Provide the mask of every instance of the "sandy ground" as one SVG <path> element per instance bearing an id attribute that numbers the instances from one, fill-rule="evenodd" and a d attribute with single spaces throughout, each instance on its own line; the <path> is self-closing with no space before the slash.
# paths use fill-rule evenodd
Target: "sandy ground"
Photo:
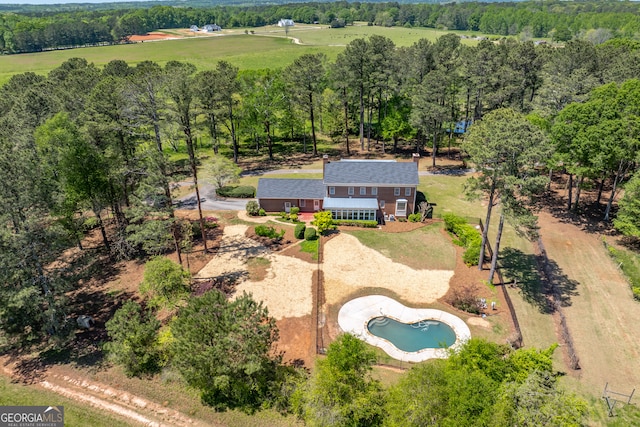
<path id="1" fill-rule="evenodd" d="M 449 282 L 455 272 L 446 270 L 415 270 L 402 264 L 396 263 L 378 252 L 364 246 L 355 237 L 344 234 L 340 234 L 325 243 L 323 254 L 324 258 L 323 263 L 325 298 L 327 304 L 333 304 L 342 303 L 347 296 L 360 289 L 369 287 L 386 288 L 396 293 L 409 302 L 421 304 L 434 302 L 446 294 L 449 288 Z"/>
<path id="2" fill-rule="evenodd" d="M 395 292 L 407 301 L 420 304 L 433 302 L 445 295 L 449 288 L 449 282 L 453 275 L 453 271 L 441 270 L 415 270 L 392 261 L 381 254 L 363 245 L 353 236 L 340 234 L 327 242 L 324 248 L 324 262 L 322 267 L 324 274 L 325 301 L 329 304 L 341 303 L 353 292 L 366 287 L 386 288 Z M 247 258 L 261 256 L 269 259 L 271 263 L 264 280 L 255 282 L 244 280 L 237 287 L 238 296 L 244 291 L 252 294 L 256 299 L 264 302 L 272 316 L 278 320 L 289 317 L 299 317 L 312 314 L 312 275 L 317 265 L 294 258 L 271 253 L 263 246 L 244 235 L 247 229 L 245 224 L 225 227 L 219 253 L 195 276 L 199 278 L 215 277 L 222 275 L 247 271 L 246 262 Z"/>
<path id="3" fill-rule="evenodd" d="M 247 272 L 246 259 L 253 257 L 263 257 L 269 259 L 271 263 L 265 279 L 257 282 L 245 280 L 238 284 L 236 295 L 242 295 L 243 291 L 251 293 L 256 300 L 263 301 L 268 308 L 271 316 L 278 320 L 287 317 L 299 317 L 311 314 L 312 306 L 312 275 L 316 265 L 295 258 L 271 253 L 268 249 L 251 239 L 245 237 L 246 225 L 225 226 L 219 253 L 194 277 L 201 278 L 216 277 L 222 275 Z"/>

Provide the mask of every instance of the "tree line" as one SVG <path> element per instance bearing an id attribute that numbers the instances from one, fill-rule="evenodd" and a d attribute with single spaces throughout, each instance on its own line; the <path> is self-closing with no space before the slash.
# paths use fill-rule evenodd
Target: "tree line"
<path id="1" fill-rule="evenodd" d="M 206 146 L 216 158 L 227 156 L 236 162 L 253 153 L 263 153 L 272 160 L 282 151 L 300 150 L 318 155 L 318 134 L 326 135 L 346 152 L 394 152 L 407 145 L 414 151 L 431 154 L 431 163 L 436 166 L 438 150 L 456 143 L 452 130 L 457 121 L 474 121 L 463 147 L 487 177 L 500 170 L 499 185 L 493 188 L 490 179 L 478 185 L 477 191 L 500 192 L 503 206 L 534 196 L 525 181 L 543 170 L 565 172 L 569 178 L 567 209 L 579 210 L 580 190 L 587 185 L 609 190 L 604 220 L 611 218 L 614 197 L 638 169 L 638 109 L 638 42 L 615 40 L 596 46 L 584 40 L 571 40 L 561 50 L 508 39 L 499 44 L 484 40 L 475 47 L 462 46 L 458 37 L 450 33 L 433 42 L 422 40 L 409 47 L 396 48 L 391 40 L 381 36 L 353 40 L 332 64 L 321 54 L 305 54 L 283 69 L 242 71 L 222 60 L 213 70 L 198 70 L 190 63 L 170 61 L 163 67 L 148 60 L 133 66 L 116 59 L 100 69 L 80 58 L 70 59 L 44 77 L 30 72 L 15 75 L 0 90 L 1 194 L 3 226 L 0 238 L 3 283 L 0 316 L 2 329 L 21 337 L 64 331 L 64 293 L 71 281 L 61 271 L 45 269 L 65 244 L 81 244 L 88 222 L 100 230 L 105 251 L 119 258 L 156 255 L 173 249 L 179 254 L 199 239 L 206 246 L 206 222 L 201 211 L 195 227 L 174 217 L 171 182 L 189 175 L 198 193 L 200 153 Z M 495 160 L 509 157 L 505 141 L 535 141 L 548 141 L 551 146 L 521 161 L 516 158 L 527 153 L 526 145 L 512 153 L 514 163 L 497 164 Z M 616 223 L 625 233 L 638 235 L 637 203 L 625 197 Z M 107 212 L 115 227 L 108 231 L 103 221 Z M 512 213 L 526 213 L 519 204 L 511 204 Z M 182 160 L 169 161 L 172 152 Z"/>
<path id="2" fill-rule="evenodd" d="M 634 38 L 640 31 L 640 24 L 637 19 L 640 6 L 633 2 L 606 1 L 566 2 L 561 1 L 490 3 L 469 2 L 442 4 L 371 3 L 367 2 L 296 3 L 275 5 L 194 7 L 161 5 L 93 10 L 85 8 L 78 10 L 49 11 L 43 8 L 42 12 L 4 13 L 0 14 L 0 52 L 7 54 L 123 42 L 131 35 L 142 34 L 158 29 L 179 28 L 216 23 L 224 28 L 241 27 L 256 27 L 274 24 L 284 17 L 302 23 L 341 26 L 362 20 L 372 25 L 418 27 L 474 31 L 505 36 L 521 34 L 526 37 L 550 37 L 561 42 L 580 37 L 599 42 L 618 37 Z"/>

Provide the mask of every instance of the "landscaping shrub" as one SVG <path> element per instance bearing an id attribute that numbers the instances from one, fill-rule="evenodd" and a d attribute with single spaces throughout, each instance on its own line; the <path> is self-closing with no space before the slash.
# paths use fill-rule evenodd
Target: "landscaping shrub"
<path id="1" fill-rule="evenodd" d="M 304 239 L 308 241 L 317 239 L 317 234 L 315 229 L 310 227 L 308 229 L 307 227 L 304 233 Z"/>
<path id="2" fill-rule="evenodd" d="M 408 221 L 411 222 L 415 222 L 413 223 L 421 222 L 422 216 L 420 213 L 409 214 Z"/>
<path id="3" fill-rule="evenodd" d="M 247 214 L 251 216 L 255 216 L 259 215 L 260 209 L 258 202 L 254 200 L 252 200 L 247 202 L 246 206 L 246 210 Z"/>
<path id="4" fill-rule="evenodd" d="M 482 240 L 481 232 L 474 227 L 466 222 L 464 218 L 448 213 L 443 216 L 446 230 L 458 237 L 452 241 L 455 243 L 466 248 L 463 254 L 463 260 L 468 266 L 477 265 L 479 257 Z"/>
<path id="5" fill-rule="evenodd" d="M 260 216 L 266 216 L 266 211 L 264 209 L 260 208 L 258 214 Z"/>
<path id="6" fill-rule="evenodd" d="M 300 211 L 300 208 L 298 207 L 291 207 L 290 211 L 290 215 L 298 215 Z"/>
<path id="7" fill-rule="evenodd" d="M 343 226 L 351 226 L 369 228 L 377 228 L 378 224 L 377 221 L 369 220 L 334 220 L 333 223 L 334 225 Z"/>
<path id="8" fill-rule="evenodd" d="M 289 220 L 293 222 L 297 222 L 298 220 L 298 215 L 293 213 L 290 213 L 289 216 Z"/>
<path id="9" fill-rule="evenodd" d="M 281 240 L 285 233 L 285 230 L 281 230 L 277 232 L 274 227 L 270 226 L 263 225 L 259 225 L 255 227 L 255 232 L 258 236 L 265 237 L 277 240 Z"/>
<path id="10" fill-rule="evenodd" d="M 451 297 L 449 297 L 448 302 L 457 309 L 474 314 L 481 314 L 482 305 L 477 295 L 477 288 L 472 285 L 468 285 L 461 288 L 453 288 Z"/>
<path id="11" fill-rule="evenodd" d="M 331 211 L 322 211 L 314 213 L 314 221 L 311 223 L 318 228 L 318 231 L 321 235 L 325 230 L 335 229 L 336 227 L 333 221 Z"/>
<path id="12" fill-rule="evenodd" d="M 221 197 L 240 198 L 253 198 L 255 195 L 255 188 L 252 186 L 224 186 L 216 189 L 216 194 Z"/>
<path id="13" fill-rule="evenodd" d="M 303 223 L 299 224 L 297 224 L 294 231 L 294 236 L 298 239 L 303 239 L 305 235 L 306 225 Z"/>
<path id="14" fill-rule="evenodd" d="M 214 217 L 205 217 L 204 219 L 204 223 L 205 229 L 214 229 L 218 227 L 219 225 L 217 221 L 218 221 L 218 219 Z"/>

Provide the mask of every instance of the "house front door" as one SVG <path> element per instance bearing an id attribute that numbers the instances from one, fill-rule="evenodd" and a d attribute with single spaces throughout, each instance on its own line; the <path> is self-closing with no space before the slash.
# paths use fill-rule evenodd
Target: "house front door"
<path id="1" fill-rule="evenodd" d="M 316 200 L 318 199 L 314 200 L 314 211 L 319 211 L 320 209 L 320 200 Z"/>
<path id="2" fill-rule="evenodd" d="M 285 202 L 284 205 L 284 209 L 286 213 L 289 213 L 291 209 L 291 202 Z"/>

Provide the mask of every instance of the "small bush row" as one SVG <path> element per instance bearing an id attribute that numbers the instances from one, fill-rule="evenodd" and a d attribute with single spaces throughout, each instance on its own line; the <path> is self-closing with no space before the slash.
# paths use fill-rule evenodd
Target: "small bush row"
<path id="1" fill-rule="evenodd" d="M 298 222 L 298 221 L 300 209 L 299 207 L 291 207 L 290 212 L 288 213 L 283 211 L 279 213 L 280 218 L 285 221 Z"/>
<path id="2" fill-rule="evenodd" d="M 616 247 L 610 246 L 603 238 L 603 242 L 613 260 L 617 263 L 624 274 L 626 276 L 631 287 L 634 299 L 640 301 L 640 269 L 637 264 L 629 254 L 615 248 Z"/>
<path id="3" fill-rule="evenodd" d="M 216 189 L 216 194 L 221 197 L 240 198 L 253 198 L 255 195 L 255 187 L 251 186 L 227 186 Z"/>
<path id="4" fill-rule="evenodd" d="M 274 227 L 270 226 L 263 225 L 255 226 L 255 232 L 258 236 L 265 237 L 277 240 L 281 240 L 285 233 L 285 230 L 276 231 Z"/>
<path id="5" fill-rule="evenodd" d="M 376 228 L 378 225 L 377 221 L 371 220 L 334 220 L 333 223 L 337 226 L 349 226 L 369 228 Z"/>
<path id="6" fill-rule="evenodd" d="M 482 237 L 479 231 L 471 225 L 463 218 L 453 214 L 448 213 L 443 216 L 446 230 L 458 237 L 452 241 L 465 248 L 463 255 L 463 260 L 467 266 L 477 265 L 480 253 L 480 250 L 482 242 Z"/>
<path id="7" fill-rule="evenodd" d="M 418 213 L 413 213 L 415 214 L 410 214 L 408 217 L 408 221 L 414 223 L 421 222 L 422 218 L 422 214 Z"/>

